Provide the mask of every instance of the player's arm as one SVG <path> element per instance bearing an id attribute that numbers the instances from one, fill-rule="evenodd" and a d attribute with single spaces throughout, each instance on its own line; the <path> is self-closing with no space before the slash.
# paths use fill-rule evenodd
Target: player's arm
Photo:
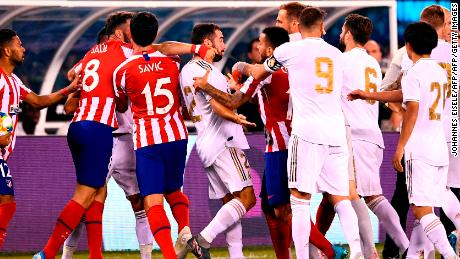
<path id="1" fill-rule="evenodd" d="M 72 93 L 80 89 L 81 85 L 78 83 L 79 79 L 78 77 L 75 77 L 73 81 L 66 87 L 60 90 L 47 95 L 38 95 L 32 92 L 28 93 L 23 100 L 29 104 L 36 109 L 42 109 L 48 107 L 61 101 L 68 97 Z"/>
<path id="2" fill-rule="evenodd" d="M 81 92 L 80 91 L 76 91 L 76 92 L 70 94 L 67 98 L 66 102 L 64 106 L 64 111 L 66 114 L 70 114 L 74 113 L 77 109 L 79 105 L 80 95 Z"/>
<path id="3" fill-rule="evenodd" d="M 212 98 L 211 100 L 209 100 L 212 110 L 219 116 L 227 120 L 234 122 L 243 126 L 255 127 L 256 125 L 257 124 L 247 121 L 245 116 L 240 114 L 238 114 L 229 109 Z"/>
<path id="4" fill-rule="evenodd" d="M 385 91 L 381 92 L 367 92 L 359 89 L 351 92 L 347 95 L 348 100 L 351 101 L 358 99 L 369 100 L 373 100 L 383 102 L 401 102 L 403 101 L 403 97 L 402 90 Z"/>
<path id="5" fill-rule="evenodd" d="M 403 172 L 403 168 L 401 162 L 402 158 L 404 154 L 404 149 L 407 143 L 414 128 L 417 119 L 419 107 L 419 102 L 415 101 L 410 101 L 406 103 L 406 110 L 403 121 L 399 139 L 393 160 L 393 164 L 395 169 L 399 172 Z"/>
<path id="6" fill-rule="evenodd" d="M 163 54 L 169 56 L 175 55 L 194 54 L 198 55 L 207 61 L 212 61 L 214 57 L 217 52 L 214 48 L 209 48 L 203 45 L 197 45 L 179 42 L 172 41 L 169 41 L 158 44 L 153 44 L 154 48 Z"/>

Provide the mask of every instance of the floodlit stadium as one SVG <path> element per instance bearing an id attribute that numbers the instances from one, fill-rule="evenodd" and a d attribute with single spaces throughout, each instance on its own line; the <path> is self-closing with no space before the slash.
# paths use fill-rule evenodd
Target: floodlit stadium
<path id="1" fill-rule="evenodd" d="M 307 78 L 304 81 L 289 77 L 289 71 L 294 71 L 294 68 L 289 70 L 293 57 L 282 59 L 274 47 L 281 48 L 283 46 L 271 46 L 270 50 L 265 49 L 266 52 L 272 53 L 266 59 L 259 52 L 262 52 L 262 35 L 265 27 L 280 26 L 280 6 L 290 3 L 289 1 L 111 1 L 111 0 L 86 1 L 86 0 L 0 0 L 0 122 L 5 121 L 2 127 L 0 123 L 0 146 L 3 158 L 0 158 L 2 177 L 0 177 L 0 258 L 32 258 L 36 252 L 45 251 L 39 258 L 49 258 L 53 257 L 45 253 L 61 242 L 56 241 L 58 237 L 65 239 L 76 226 L 66 223 L 71 221 L 72 213 L 64 214 L 63 208 L 69 208 L 69 200 L 73 199 L 76 212 L 81 206 L 82 214 L 87 212 L 95 193 L 92 192 L 103 187 L 93 183 L 90 168 L 102 165 L 109 169 L 116 160 L 130 160 L 131 165 L 151 169 L 152 184 L 137 183 L 135 176 L 136 191 L 130 193 L 122 188 L 120 182 L 112 177 L 107 182 L 107 196 L 102 206 L 102 253 L 104 258 L 139 258 L 140 243 L 139 219 L 142 218 L 148 233 L 154 232 L 152 246 L 147 246 L 150 251 L 153 248 L 152 258 L 170 258 L 165 255 L 165 246 L 162 245 L 162 251 L 158 243 L 158 234 L 169 225 L 159 225 L 157 229 L 152 224 L 162 216 L 149 216 L 149 210 L 134 214 L 133 209 L 136 206 L 148 206 L 149 209 L 160 205 L 157 204 L 157 193 L 150 190 L 160 184 L 158 182 L 165 181 L 163 177 L 155 174 L 157 170 L 163 170 L 166 176 L 168 170 L 176 170 L 183 172 L 183 184 L 173 191 L 164 189 L 165 199 L 159 201 L 164 203 L 164 209 L 170 224 L 170 232 L 173 243 L 183 238 L 179 222 L 184 216 L 177 216 L 185 210 L 177 210 L 176 203 L 189 208 L 190 218 L 187 221 L 193 235 L 199 234 L 197 244 L 203 249 L 207 247 L 198 241 L 203 240 L 210 243 L 209 238 L 201 232 L 214 218 L 217 223 L 222 210 L 230 205 L 224 205 L 220 199 L 232 191 L 224 177 L 220 175 L 218 167 L 214 168 L 218 155 L 213 150 L 221 152 L 218 147 L 222 144 L 222 149 L 236 151 L 229 151 L 230 163 L 223 165 L 236 167 L 242 182 L 252 182 L 253 193 L 255 195 L 255 206 L 246 206 L 245 199 L 239 196 L 247 185 L 238 189 L 232 197 L 239 197 L 227 202 L 236 207 L 237 215 L 229 212 L 230 218 L 238 216 L 241 217 L 226 228 L 216 225 L 216 229 L 223 228 L 222 233 L 212 240 L 211 258 L 239 258 L 230 256 L 229 253 L 238 253 L 238 243 L 237 248 L 231 248 L 234 244 L 225 233 L 241 223 L 244 258 L 284 258 L 279 253 L 277 257 L 275 250 L 277 246 L 271 231 L 276 231 L 268 227 L 265 213 L 270 210 L 269 217 L 277 218 L 278 226 L 281 229 L 281 224 L 289 225 L 289 234 L 292 231 L 294 237 L 289 251 L 292 253 L 292 258 L 328 258 L 328 253 L 312 245 L 313 242 L 310 237 L 310 251 L 308 247 L 308 238 L 305 244 L 310 255 L 297 255 L 294 243 L 299 241 L 300 230 L 290 225 L 299 226 L 298 217 L 291 220 L 292 213 L 298 213 L 299 209 L 290 209 L 297 200 L 305 199 L 307 193 L 313 193 L 307 204 L 312 223 L 331 225 L 318 228 L 319 232 L 328 232 L 324 235 L 328 249 L 333 245 L 332 258 L 352 258 L 355 253 L 349 249 L 355 247 L 347 241 L 351 235 L 344 234 L 344 227 L 356 224 L 356 228 L 351 230 L 363 240 L 361 215 L 340 224 L 339 216 L 333 216 L 338 209 L 336 205 L 341 202 L 330 198 L 339 194 L 329 196 L 329 205 L 326 197 L 323 201 L 323 193 L 300 190 L 301 183 L 293 187 L 297 193 L 291 194 L 289 203 L 289 189 L 286 186 L 289 224 L 275 215 L 275 205 L 265 205 L 271 209 L 263 208 L 262 191 L 270 203 L 273 182 L 267 188 L 264 177 L 267 177 L 267 153 L 285 151 L 284 163 L 289 162 L 286 184 L 297 183 L 297 175 L 292 176 L 293 169 L 295 174 L 316 170 L 313 165 L 305 165 L 309 161 L 322 161 L 320 157 L 312 158 L 309 155 L 310 150 L 297 154 L 297 143 L 294 150 L 289 139 L 291 134 L 291 119 L 293 122 L 292 129 L 297 134 L 333 134 L 336 132 L 345 132 L 344 124 L 330 130 L 336 124 L 325 124 L 323 128 L 327 130 L 305 131 L 296 124 L 296 112 L 307 111 L 309 108 L 299 109 L 299 104 L 288 95 L 292 94 L 293 88 L 281 93 L 289 97 L 289 105 L 283 98 L 284 105 L 269 107 L 274 90 L 263 90 L 263 85 L 275 85 L 273 89 L 278 89 L 276 84 L 278 81 L 271 79 L 271 83 L 264 78 L 274 78 L 274 74 L 283 70 L 286 74 L 284 79 L 289 84 L 316 84 L 316 94 L 321 93 L 307 102 L 323 102 L 328 104 L 326 109 L 333 109 L 342 105 L 332 105 L 330 101 L 321 101 L 324 94 L 332 91 L 332 85 L 342 80 L 331 79 L 334 65 L 322 59 L 310 68 L 322 81 L 318 84 L 309 82 Z M 454 23 L 458 19 L 456 8 L 450 1 L 368 0 L 367 1 L 335 0 L 298 1 L 301 4 L 320 8 L 326 12 L 322 24 L 325 34 L 321 33 L 320 37 L 329 45 L 338 48 L 340 44 L 355 44 L 366 53 L 365 55 L 374 57 L 373 62 L 379 68 L 370 72 L 371 76 L 375 74 L 375 79 L 369 79 L 369 70 L 366 70 L 366 81 L 360 79 L 358 81 L 366 84 L 366 89 L 361 89 L 366 93 L 383 91 L 388 82 L 392 86 L 398 85 L 401 101 L 395 101 L 394 103 L 404 103 L 403 108 L 394 108 L 393 101 L 366 101 L 373 106 L 372 115 L 357 111 L 356 114 L 345 109 L 338 116 L 352 128 L 348 136 L 350 151 L 340 151 L 357 155 L 353 150 L 362 146 L 352 146 L 351 140 L 355 140 L 354 122 L 349 119 L 351 116 L 372 116 L 373 127 L 380 133 L 372 135 L 372 138 L 381 138 L 382 144 L 356 137 L 361 142 L 373 142 L 379 151 L 366 149 L 358 154 L 363 156 L 361 159 L 351 157 L 351 162 L 347 161 L 346 164 L 350 166 L 342 171 L 350 170 L 355 180 L 347 179 L 354 182 L 355 194 L 366 198 L 361 200 L 369 203 L 367 208 L 365 202 L 362 203 L 368 213 L 369 222 L 366 221 L 367 241 L 375 244 L 375 254 L 368 256 L 365 242 L 357 242 L 359 248 L 363 252 L 357 253 L 358 258 L 403 258 L 410 251 L 409 239 L 412 244 L 417 243 L 418 247 L 412 249 L 419 249 L 414 253 L 425 258 L 438 258 L 445 251 L 448 253 L 450 248 L 438 248 L 438 239 L 434 242 L 429 234 L 427 239 L 412 241 L 411 234 L 414 226 L 418 226 L 419 221 L 411 210 L 405 214 L 409 207 L 409 200 L 412 202 L 412 162 L 408 168 L 406 163 L 406 177 L 402 174 L 396 174 L 395 153 L 400 151 L 400 135 L 405 134 L 404 121 L 407 102 L 413 103 L 412 99 L 405 99 L 404 94 L 408 95 L 404 85 L 407 79 L 399 75 L 404 71 L 405 62 L 411 63 L 414 57 L 429 58 L 418 53 L 417 45 L 401 53 L 401 49 L 408 40 L 408 34 L 404 34 L 409 25 L 420 20 L 422 11 L 433 4 L 452 12 L 448 16 L 443 10 L 441 25 L 443 29 L 436 28 L 437 38 L 450 42 L 450 27 L 448 33 L 443 31 L 452 17 L 452 45 L 446 43 L 456 53 L 458 37 L 458 28 Z M 106 18 L 116 12 L 151 12 L 157 18 L 158 28 L 153 44 L 157 44 L 157 50 L 163 50 L 170 46 L 174 51 L 181 48 L 180 60 L 166 56 L 134 41 L 130 32 L 129 37 L 122 30 L 124 22 L 114 22 L 113 32 L 106 31 L 106 34 L 99 34 L 107 37 L 108 41 L 120 41 L 117 54 L 115 51 L 107 53 L 106 62 L 119 62 L 111 69 L 87 61 L 99 51 L 102 53 L 108 48 L 93 49 L 98 39 L 98 34 L 102 28 L 107 29 Z M 171 81 L 162 84 L 159 83 L 139 90 L 138 96 L 146 96 L 141 106 L 146 106 L 144 112 L 133 106 L 138 107 L 134 98 L 134 89 L 144 81 L 138 82 L 128 76 L 129 62 L 149 62 L 152 60 L 161 60 L 162 63 L 177 62 L 179 70 L 174 72 L 178 79 L 172 80 L 175 90 L 166 90 L 167 84 L 171 84 Z M 134 139 L 135 154 L 132 152 L 133 143 L 128 146 L 132 158 L 127 158 L 122 154 L 117 157 L 110 152 L 111 157 L 107 162 L 100 161 L 103 143 L 98 134 L 103 134 L 93 125 L 94 137 L 90 135 L 80 135 L 86 129 L 82 128 L 75 130 L 72 124 L 81 124 L 82 121 L 95 121 L 113 130 L 120 125 L 120 128 L 129 127 L 129 132 L 113 132 L 114 142 L 110 141 L 110 151 L 121 136 L 127 136 L 123 141 Z M 432 93 L 437 91 L 438 96 L 435 103 L 429 103 L 429 120 L 442 121 L 439 125 L 448 125 L 451 117 L 444 123 L 444 114 L 451 113 L 443 107 L 452 99 L 452 107 L 448 109 L 457 109 L 454 97 L 456 98 L 456 69 L 454 69 L 454 53 L 451 62 L 438 62 L 444 64 L 449 73 L 446 77 L 445 85 L 432 87 L 426 91 Z M 203 150 L 202 134 L 214 123 L 201 118 L 207 115 L 194 115 L 194 110 L 207 109 L 221 119 L 239 126 L 243 137 L 246 137 L 249 149 L 240 150 L 240 143 L 234 144 L 232 141 L 241 141 L 235 135 L 225 136 L 224 143 L 218 143 L 219 137 L 210 138 L 208 150 Z M 430 233 L 432 225 L 445 225 L 446 238 L 458 256 L 460 252 L 459 234 L 450 234 L 456 230 L 456 222 L 449 222 L 450 215 L 460 215 L 460 203 L 456 214 L 456 202 L 440 202 L 434 206 L 423 204 L 421 208 L 436 207 L 434 215 L 442 217 L 423 230 Z M 190 79 L 196 90 L 190 90 L 190 84 L 184 87 L 185 71 L 179 76 L 179 71 L 193 63 L 192 61 L 198 57 L 198 66 L 213 73 L 222 74 L 222 79 L 227 90 L 211 84 L 216 80 L 208 81 L 214 90 L 199 90 Z M 381 193 L 397 212 L 381 212 L 399 224 L 395 231 L 400 234 L 392 234 L 396 241 L 393 243 L 385 228 L 393 224 L 381 220 L 375 215 L 380 201 L 370 199 L 379 193 L 363 191 L 357 181 L 374 180 L 379 177 Z M 360 44 L 352 35 L 347 38 L 347 43 L 343 34 L 345 18 L 352 13 L 367 17 L 372 22 L 369 44 Z M 222 32 L 225 50 L 220 50 L 214 45 L 213 39 L 210 40 L 205 36 L 202 42 L 193 45 L 162 45 L 164 42 L 180 42 L 190 44 L 193 38 L 192 29 L 199 24 L 212 23 L 218 25 L 217 31 Z M 185 164 L 182 168 L 180 152 L 157 148 L 149 152 L 166 156 L 162 162 L 171 167 L 166 168 L 160 166 L 155 168 L 149 167 L 150 163 L 140 159 L 140 150 L 146 150 L 145 148 L 164 146 L 166 143 L 185 141 L 183 145 Z M 81 237 L 71 246 L 73 258 L 91 258 L 89 251 L 98 245 L 89 244 L 86 229 L 95 222 L 86 219 L 89 216 L 80 216 L 82 218 Z M 96 100 L 97 95 L 85 95 L 80 99 L 80 93 L 90 93 L 101 82 L 97 74 L 94 76 L 93 71 L 104 71 L 109 86 L 104 89 L 112 97 L 109 104 L 101 107 L 102 99 Z M 452 166 L 448 171 L 446 164 L 445 176 L 433 176 L 447 182 L 447 187 L 451 188 L 452 197 L 459 197 L 460 185 L 452 182 L 451 174 L 460 173 L 460 168 L 452 169 L 455 164 L 451 154 L 449 166 Z M 289 123 L 278 126 L 282 133 L 276 133 L 273 125 L 264 127 L 281 107 L 288 109 Z M 122 106 L 130 106 L 134 113 L 134 122 L 131 115 L 128 115 L 130 122 L 128 126 L 115 122 L 116 120 L 121 121 L 115 113 Z M 237 96 L 247 95 L 249 101 L 232 112 L 233 109 L 220 100 Z M 314 30 L 306 30 L 309 17 L 302 18 L 301 9 L 295 26 L 299 26 L 297 32 L 301 40 L 311 37 L 304 36 Z M 365 169 L 376 168 L 380 172 L 380 176 L 372 175 L 368 180 L 357 176 L 357 167 L 362 163 L 369 167 Z M 236 69 L 241 77 L 241 72 L 245 80 L 255 78 L 254 81 L 234 83 L 224 80 L 225 76 L 232 76 L 237 81 L 235 72 Z M 168 106 L 158 108 L 156 101 L 152 102 L 152 97 L 165 96 L 168 101 Z M 126 199 L 130 195 L 150 196 L 151 200 L 136 200 L 136 201 Z M 158 62 L 156 66 L 146 67 L 158 74 L 163 75 L 165 72 Z M 222 53 L 222 58 L 217 61 L 208 63 L 207 57 L 212 52 L 214 58 Z M 444 213 L 438 207 L 438 204 L 449 204 L 450 212 Z M 445 141 L 440 146 L 446 148 L 456 149 L 453 141 L 448 140 L 448 147 Z M 325 218 L 325 206 L 329 206 L 329 213 L 333 213 L 329 223 Z M 85 202 L 90 199 L 91 201 L 87 206 L 75 200 L 75 197 L 85 197 Z M 12 192 L 14 186 L 15 211 L 3 204 L 13 203 Z M 342 145 L 326 144 L 333 142 L 329 136 L 324 143 L 316 144 L 337 147 Z M 15 39 L 20 38 L 20 45 L 15 49 L 9 45 Z M 183 193 L 185 198 L 167 198 L 172 193 Z M 216 189 L 219 184 L 228 189 L 221 197 L 219 191 Z M 75 144 L 84 138 L 88 145 L 83 148 Z M 206 92 L 203 96 L 204 105 L 196 97 L 200 91 Z M 361 65 L 358 59 L 348 64 L 350 68 Z M 399 71 L 392 81 L 393 66 L 397 65 Z M 326 183 L 335 185 L 340 179 L 333 177 Z M 444 152 L 435 145 L 427 152 Z M 30 90 L 39 96 L 48 96 L 47 98 L 30 97 Z M 78 171 L 84 171 L 90 177 L 83 179 Z M 25 48 L 25 56 L 18 56 L 22 45 Z M 424 74 L 424 76 L 435 76 L 435 69 Z M 225 112 L 216 112 L 215 101 Z M 255 122 L 255 127 L 248 127 L 244 121 Z M 56 256 L 60 258 L 62 253 L 62 242 Z M 217 98 L 210 91 L 219 92 L 222 99 Z M 308 28 L 316 28 L 317 21 L 313 21 Z M 214 160 L 207 165 L 207 156 L 212 156 Z M 380 166 L 368 165 L 374 161 L 381 162 Z M 221 225 L 227 225 L 225 216 L 222 216 Z M 425 45 L 428 40 L 423 37 L 418 40 Z M 166 109 L 177 109 L 178 116 Z M 186 258 L 195 258 L 190 250 Z M 374 158 L 375 152 L 381 152 L 381 157 Z M 287 21 L 293 21 L 287 10 Z M 138 171 L 137 177 L 148 177 Z M 193 93 L 194 99 L 189 100 L 187 95 Z M 304 218 L 310 232 L 308 217 Z M 69 77 L 78 79 L 70 84 Z M 131 23 L 131 32 L 135 26 L 143 26 Z M 146 31 L 152 29 L 147 26 L 140 29 Z M 254 90 L 254 95 L 251 96 L 246 91 Z M 259 73 L 265 73 L 265 77 L 258 78 Z M 210 199 L 210 195 L 214 192 L 216 199 Z M 351 72 L 343 76 L 353 78 Z M 293 55 L 304 55 L 303 50 Z M 95 238 L 94 229 L 89 239 Z M 358 93 L 358 99 L 367 99 Z M 83 188 L 75 190 L 76 183 Z M 406 190 L 405 181 L 411 182 Z M 231 116 L 244 115 L 244 119 Z M 46 241 L 54 235 L 56 240 Z M 170 100 L 180 100 L 173 105 Z M 122 42 L 129 38 L 129 45 Z M 436 181 L 429 188 L 440 184 Z M 136 65 L 133 73 L 139 73 Z M 456 131 L 451 127 L 452 137 Z M 133 175 L 136 175 L 135 169 L 130 170 Z M 292 42 L 292 33 L 287 29 Z M 349 36 L 356 31 L 349 30 Z M 271 44 L 269 36 L 264 37 Z M 230 118 L 222 116 L 231 113 Z M 168 114 L 164 120 L 161 114 Z M 323 189 L 314 183 L 313 187 Z M 11 117 L 13 122 L 4 120 Z M 440 14 L 430 14 L 429 18 Z M 143 70 L 136 76 L 141 77 Z M 383 81 L 377 74 L 383 75 Z M 312 116 L 305 116 L 308 121 Z M 292 114 L 292 105 L 294 105 L 294 113 Z M 325 112 L 321 107 L 319 113 Z M 12 36 L 11 31 L 18 33 Z M 237 243 L 240 237 L 236 234 Z M 305 49 L 307 57 L 309 49 Z M 206 39 L 211 45 L 206 45 Z M 342 95 L 342 101 L 347 99 Z M 222 129 L 212 129 L 221 132 Z M 309 175 L 303 181 L 308 181 Z M 433 191 L 433 197 L 438 195 Z M 309 139 L 304 142 L 312 143 Z M 343 140 L 347 140 L 344 133 Z M 435 243 L 434 247 L 429 240 Z M 114 33 L 119 30 L 121 34 Z M 322 83 L 328 84 L 326 88 Z M 86 156 L 81 155 L 87 151 Z M 140 37 L 146 36 L 139 33 Z M 300 94 L 303 90 L 299 87 Z M 427 136 L 426 141 L 431 141 Z M 340 90 L 337 94 L 340 98 Z M 333 51 L 327 53 L 329 56 Z M 401 156 L 403 155 L 404 149 L 402 150 Z M 62 258 L 72 258 L 72 257 L 62 257 Z"/>

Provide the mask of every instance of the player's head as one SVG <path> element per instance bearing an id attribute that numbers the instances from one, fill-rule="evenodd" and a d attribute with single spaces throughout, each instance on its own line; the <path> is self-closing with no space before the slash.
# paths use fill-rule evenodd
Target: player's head
<path id="1" fill-rule="evenodd" d="M 192 44 L 202 44 L 206 46 L 215 48 L 219 52 L 215 56 L 213 62 L 217 62 L 221 60 L 225 49 L 224 37 L 221 28 L 215 24 L 211 23 L 206 23 L 204 24 L 199 24 L 194 26 L 192 30 L 191 40 Z"/>
<path id="2" fill-rule="evenodd" d="M 104 27 L 101 28 L 97 35 L 97 44 L 99 44 L 103 43 L 108 40 L 108 36 L 105 25 Z"/>
<path id="3" fill-rule="evenodd" d="M 443 39 L 448 42 L 451 42 L 451 15 L 450 11 L 446 8 L 443 7 L 444 15 L 445 15 L 444 18 L 443 35 Z"/>
<path id="4" fill-rule="evenodd" d="M 298 28 L 300 21 L 300 17 L 303 10 L 306 6 L 298 2 L 289 2 L 291 3 L 287 3 L 280 6 L 276 20 L 276 26 L 281 27 L 288 31 L 289 34 L 299 32 L 299 28 Z"/>
<path id="5" fill-rule="evenodd" d="M 421 56 L 422 55 L 430 55 L 432 51 L 437 45 L 438 37 L 436 32 L 434 28 L 428 24 L 424 22 L 416 22 L 418 23 L 413 23 L 409 25 L 406 29 L 404 33 L 404 37 L 406 45 L 407 53 L 410 59 L 414 61 L 414 54 Z"/>
<path id="6" fill-rule="evenodd" d="M 259 64 L 262 60 L 258 49 L 259 43 L 259 38 L 255 38 L 251 40 L 248 46 L 247 53 L 247 55 L 249 59 L 252 64 Z"/>
<path id="7" fill-rule="evenodd" d="M 289 36 L 288 32 L 284 29 L 280 27 L 266 27 L 262 32 L 259 37 L 260 42 L 258 47 L 261 58 L 262 56 L 262 61 L 273 55 L 273 50 L 274 52 L 275 48 L 287 42 L 289 42 Z"/>
<path id="8" fill-rule="evenodd" d="M 12 65 L 17 66 L 21 65 L 24 61 L 25 57 L 25 49 L 22 45 L 22 43 L 20 39 L 15 31 L 10 29 L 0 29 L 0 59 L 7 59 Z"/>
<path id="9" fill-rule="evenodd" d="M 135 14 L 132 19 L 130 25 L 131 33 L 133 42 L 137 45 L 144 47 L 152 44 L 155 39 L 157 35 L 158 27 L 158 21 L 156 17 L 152 13 L 148 12 L 140 12 Z"/>
<path id="10" fill-rule="evenodd" d="M 431 5 L 425 8 L 424 8 L 420 15 L 420 21 L 423 22 L 427 23 L 433 27 L 436 31 L 443 30 L 445 18 L 445 14 L 443 8 L 439 5 Z"/>
<path id="11" fill-rule="evenodd" d="M 301 14 L 299 28 L 301 33 L 307 33 L 318 34 L 321 36 L 325 34 L 324 25 L 324 18 L 326 14 L 323 10 L 317 7 L 310 6 L 306 6 L 303 10 Z"/>
<path id="12" fill-rule="evenodd" d="M 344 25 L 342 27 L 342 31 L 340 35 L 340 43 L 347 47 L 351 46 L 356 45 L 364 46 L 369 39 L 372 32 L 373 26 L 371 20 L 367 17 L 357 14 L 351 14 L 346 17 Z"/>
<path id="13" fill-rule="evenodd" d="M 377 42 L 373 40 L 369 40 L 364 46 L 364 47 L 369 55 L 373 57 L 379 62 L 381 62 L 382 58 L 382 54 L 380 46 Z"/>
<path id="14" fill-rule="evenodd" d="M 121 12 L 116 12 L 108 16 L 107 20 L 106 21 L 106 30 L 108 36 L 109 34 L 109 37 L 114 37 L 128 43 L 131 41 L 130 22 L 133 16 L 133 13 L 124 11 L 119 11 Z"/>

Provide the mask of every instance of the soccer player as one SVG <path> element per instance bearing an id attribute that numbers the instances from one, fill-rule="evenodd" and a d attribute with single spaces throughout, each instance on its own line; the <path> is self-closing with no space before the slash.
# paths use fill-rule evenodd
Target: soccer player
<path id="1" fill-rule="evenodd" d="M 362 99 L 395 102 L 403 102 L 406 108 L 405 117 L 397 147 L 393 160 L 394 168 L 399 172 L 403 171 L 401 160 L 404 154 L 407 173 L 406 181 L 408 186 L 408 196 L 415 217 L 419 220 L 424 232 L 414 231 L 411 237 L 411 241 L 424 233 L 444 258 L 457 258 L 447 239 L 443 225 L 433 211 L 433 207 L 441 207 L 445 201 L 445 193 L 447 181 L 449 158 L 444 132 L 442 119 L 445 96 L 442 92 L 448 84 L 447 73 L 430 55 L 438 43 L 438 36 L 435 29 L 427 23 L 419 22 L 409 25 L 406 29 L 404 35 L 407 53 L 410 59 L 414 64 L 404 75 L 401 82 L 402 90 L 373 93 L 368 93 L 361 90 L 356 90 L 349 94 L 350 100 L 358 98 Z M 409 248 L 411 252 L 412 241 Z"/>
<path id="2" fill-rule="evenodd" d="M 292 232 L 298 258 L 308 258 L 308 251 L 310 224 L 307 220 L 310 216 L 310 204 L 311 194 L 318 191 L 330 194 L 330 199 L 338 215 L 351 250 L 350 258 L 358 258 L 363 255 L 361 251 L 357 217 L 348 198 L 348 155 L 344 117 L 341 109 L 340 94 L 343 78 L 342 53 L 336 48 L 323 41 L 321 37 L 324 33 L 324 27 L 323 18 L 325 14 L 321 9 L 314 7 L 307 7 L 302 11 L 299 27 L 303 40 L 283 44 L 274 51 L 273 56 L 266 60 L 263 65 L 252 65 L 251 74 L 256 79 L 262 79 L 278 70 L 283 66 L 289 71 L 288 75 L 293 108 L 292 133 L 289 143 L 288 160 L 288 177 L 291 194 L 290 200 L 292 211 Z"/>
<path id="3" fill-rule="evenodd" d="M 383 196 L 382 191 L 379 172 L 383 157 L 384 141 L 378 123 L 378 102 L 361 100 L 354 102 L 347 101 L 347 94 L 356 89 L 360 89 L 367 92 L 374 92 L 380 89 L 382 75 L 378 61 L 367 53 L 364 46 L 370 37 L 373 25 L 369 18 L 355 14 L 351 14 L 346 17 L 340 37 L 340 43 L 345 46 L 344 61 L 344 78 L 342 92 L 342 106 L 346 119 L 350 126 L 352 143 L 352 153 L 354 169 L 354 179 L 350 181 L 350 193 L 352 193 L 351 201 L 359 220 L 360 234 L 364 249 L 364 258 L 371 258 L 374 254 L 375 248 L 370 221 L 367 209 L 360 197 L 363 197 L 369 208 L 375 213 L 385 229 L 399 247 L 401 255 L 409 247 L 409 241 L 400 224 L 398 215 L 387 199 Z"/>
<path id="4" fill-rule="evenodd" d="M 231 109 L 235 109 L 244 102 L 248 102 L 254 97 L 258 97 L 259 109 L 264 119 L 266 140 L 265 161 L 265 174 L 263 179 L 261 195 L 263 202 L 262 207 L 266 216 L 274 248 L 278 259 L 290 258 L 291 233 L 290 222 L 291 210 L 289 202 L 290 193 L 288 188 L 287 167 L 287 146 L 291 132 L 291 116 L 289 112 L 289 83 L 286 69 L 280 69 L 262 82 L 255 80 L 251 77 L 244 83 L 240 90 L 231 95 L 215 88 L 204 80 L 196 79 L 194 85 L 206 92 L 213 98 Z M 287 31 L 279 27 L 266 27 L 259 36 L 260 43 L 258 49 L 263 60 L 271 56 L 275 48 L 290 40 Z M 334 251 L 331 245 L 312 223 L 312 243 L 325 253 L 326 257 L 334 258 Z M 237 67 L 245 64 L 241 63 Z"/>
<path id="5" fill-rule="evenodd" d="M 300 18 L 302 11 L 307 6 L 298 2 L 290 2 L 280 6 L 279 9 L 275 25 L 279 27 L 283 28 L 289 33 L 290 41 L 296 41 L 302 39 L 299 28 Z"/>
<path id="6" fill-rule="evenodd" d="M 19 106 L 22 101 L 26 102 L 36 109 L 41 109 L 50 106 L 59 102 L 66 98 L 69 94 L 75 91 L 80 87 L 77 83 L 78 78 L 65 88 L 47 95 L 39 96 L 34 93 L 24 85 L 20 79 L 13 72 L 15 67 L 23 64 L 26 50 L 23 46 L 19 37 L 15 31 L 8 29 L 0 29 L 0 102 L 1 112 L 9 115 L 13 121 L 13 133 L 0 136 L 0 147 L 1 151 L 0 164 L 0 248 L 2 247 L 6 236 L 6 229 L 16 210 L 16 204 L 14 198 L 14 192 L 12 176 L 7 164 L 8 158 L 13 151 L 16 140 L 16 131 L 18 120 L 18 113 L 21 112 Z"/>
<path id="7" fill-rule="evenodd" d="M 218 53 L 214 59 L 203 59 L 195 55 L 183 68 L 180 75 L 180 82 L 183 95 L 191 118 L 194 123 L 198 133 L 197 144 L 197 150 L 200 158 L 207 172 L 210 184 L 209 195 L 210 199 L 222 199 L 224 204 L 209 224 L 199 234 L 188 241 L 189 247 L 198 258 L 209 258 L 209 251 L 210 245 L 217 235 L 227 230 L 226 237 L 229 248 L 230 258 L 243 258 L 242 247 L 242 229 L 240 220 L 256 202 L 253 189 L 249 163 L 243 151 L 249 147 L 241 125 L 252 126 L 253 124 L 246 121 L 245 117 L 234 112 L 221 104 L 202 91 L 195 92 L 194 86 L 194 78 L 205 76 L 213 86 L 223 91 L 228 91 L 228 85 L 226 77 L 212 63 L 219 61 L 225 49 L 224 37 L 220 28 L 214 24 L 197 24 L 192 31 L 192 44 L 200 44 L 217 49 Z"/>

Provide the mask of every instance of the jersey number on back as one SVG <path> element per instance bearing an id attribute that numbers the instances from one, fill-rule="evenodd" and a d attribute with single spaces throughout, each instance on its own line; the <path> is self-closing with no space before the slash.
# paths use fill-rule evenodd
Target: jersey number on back
<path id="1" fill-rule="evenodd" d="M 368 92 L 376 92 L 377 90 L 377 85 L 371 82 L 370 81 L 370 75 L 371 75 L 375 78 L 377 77 L 377 73 L 374 68 L 366 67 L 365 72 L 365 91 Z M 374 100 L 367 100 L 368 103 L 372 105 L 377 101 Z"/>
<path id="2" fill-rule="evenodd" d="M 327 79 L 327 86 L 323 86 L 320 84 L 316 84 L 315 90 L 319 93 L 322 94 L 328 94 L 332 92 L 333 90 L 333 62 L 330 58 L 326 57 L 317 57 L 315 61 L 315 68 L 316 74 L 319 78 L 323 78 Z M 322 65 L 326 65 L 326 69 L 324 70 Z"/>
<path id="3" fill-rule="evenodd" d="M 200 115 L 193 115 L 194 111 L 194 109 L 196 106 L 196 102 L 194 98 L 192 97 L 192 99 L 190 103 L 190 107 L 188 110 L 190 116 L 192 121 L 193 122 L 195 123 L 200 121 L 202 120 L 202 116 Z M 188 95 L 187 96 L 191 93 L 193 97 L 193 93 L 193 92 L 191 87 L 186 86 L 183 90 L 184 91 L 184 95 Z"/>
<path id="4" fill-rule="evenodd" d="M 434 82 L 432 83 L 431 84 L 431 92 L 436 91 L 437 91 L 436 99 L 435 99 L 433 103 L 429 109 L 429 119 L 432 120 L 440 120 L 441 118 L 441 114 L 436 112 L 437 107 L 440 99 L 442 96 L 442 106 L 444 109 L 445 103 L 446 98 L 447 100 L 448 84 L 443 84 L 443 89 L 441 90 L 441 86 L 438 82 Z M 442 95 L 441 97 L 441 92 L 442 90 Z"/>
<path id="5" fill-rule="evenodd" d="M 97 71 L 100 65 L 100 61 L 97 59 L 91 59 L 86 65 L 84 71 L 84 75 L 82 81 L 82 85 L 83 89 L 87 92 L 94 90 L 97 86 L 99 82 L 99 77 Z M 90 84 L 88 84 L 88 81 L 90 81 Z"/>
<path id="6" fill-rule="evenodd" d="M 171 109 L 173 105 L 174 101 L 174 98 L 172 93 L 170 90 L 161 88 L 163 85 L 171 83 L 171 81 L 170 77 L 165 77 L 167 78 L 161 78 L 156 81 L 156 85 L 154 90 L 153 98 L 152 95 L 152 93 L 150 88 L 150 84 L 148 81 L 142 92 L 143 95 L 145 95 L 147 108 L 147 112 L 149 116 L 156 114 L 160 114 L 160 115 L 168 113 Z M 154 96 L 166 96 L 167 100 L 168 98 L 168 103 L 166 106 L 162 107 L 155 107 L 155 111 L 154 112 L 153 100 Z"/>

